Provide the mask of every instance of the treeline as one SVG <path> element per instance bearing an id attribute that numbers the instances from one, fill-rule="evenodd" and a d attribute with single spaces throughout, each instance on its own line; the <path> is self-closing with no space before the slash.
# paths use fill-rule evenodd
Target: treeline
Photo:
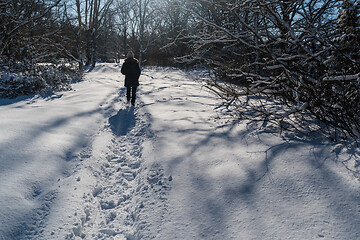
<path id="1" fill-rule="evenodd" d="M 162 61 L 167 58 L 185 53 L 177 46 L 173 48 L 161 49 L 185 30 L 189 15 L 180 9 L 180 2 L 168 0 L 76 0 L 69 1 L 61 0 L 1 0 L 0 5 L 0 55 L 2 62 L 10 61 L 35 63 L 44 62 L 56 62 L 60 59 L 67 61 L 71 60 L 78 63 L 81 70 L 84 66 L 94 66 L 97 61 L 115 61 L 124 56 L 128 50 L 134 51 L 141 60 L 153 62 Z"/>
<path id="2" fill-rule="evenodd" d="M 166 0 L 58 0 L 0 0 L 0 95 L 4 97 L 15 97 L 20 94 L 28 94 L 70 88 L 70 82 L 81 77 L 82 70 L 93 68 L 97 62 L 117 62 L 126 55 L 127 51 L 133 50 L 143 65 L 148 64 L 171 65 L 170 59 L 175 56 L 180 56 L 186 52 L 187 46 L 176 46 L 169 48 L 162 48 L 174 40 L 186 27 L 189 15 L 180 9 L 179 5 L 176 1 Z"/>

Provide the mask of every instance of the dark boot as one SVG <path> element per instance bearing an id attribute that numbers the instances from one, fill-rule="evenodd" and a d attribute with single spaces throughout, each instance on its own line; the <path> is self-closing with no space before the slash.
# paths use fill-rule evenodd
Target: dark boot
<path id="1" fill-rule="evenodd" d="M 131 99 L 131 94 L 130 96 L 131 92 L 131 87 L 127 87 L 126 92 L 126 98 L 128 103 L 129 103 Z"/>

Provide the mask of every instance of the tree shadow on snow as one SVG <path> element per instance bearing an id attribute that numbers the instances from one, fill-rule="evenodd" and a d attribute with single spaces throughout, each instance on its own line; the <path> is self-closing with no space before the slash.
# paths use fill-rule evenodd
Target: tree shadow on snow
<path id="1" fill-rule="evenodd" d="M 40 100 L 43 99 L 46 101 L 50 101 L 61 98 L 63 95 L 64 94 L 60 93 L 50 92 L 52 93 L 40 94 L 36 95 L 32 94 L 26 95 L 21 95 L 14 98 L 0 98 L 0 106 L 5 106 L 15 104 L 23 101 L 26 102 L 28 103 L 26 104 L 31 104 L 35 102 L 40 99 Z"/>
<path id="2" fill-rule="evenodd" d="M 70 125 L 72 122 L 94 117 L 96 115 L 101 114 L 107 119 L 114 110 L 112 107 L 120 99 L 116 97 L 112 99 L 113 93 L 109 93 L 108 95 L 104 96 L 98 107 L 93 109 L 75 112 L 72 114 L 65 114 L 61 117 L 49 121 L 43 124 L 34 124 L 24 135 L 20 132 L 5 142 L 0 144 L 0 164 L 3 168 L 0 168 L 0 175 L 7 172 L 12 169 L 18 169 L 26 167 L 25 163 L 23 159 L 28 159 L 30 163 L 34 159 L 36 162 L 38 158 L 43 158 L 48 156 L 47 150 L 39 149 L 35 151 L 45 152 L 45 154 L 35 155 L 32 151 L 18 152 L 7 146 L 19 146 L 26 149 L 31 147 L 34 142 L 42 140 L 43 134 L 52 133 L 57 134 L 57 131 L 63 128 L 67 129 L 67 125 Z M 5 234 L 12 239 L 23 239 L 28 232 L 32 234 L 28 236 L 33 236 L 33 231 L 34 223 L 42 224 L 48 213 L 56 194 L 49 187 L 49 181 L 41 182 L 36 178 L 28 180 L 22 187 L 22 190 L 16 190 L 21 194 L 30 195 L 25 200 L 31 202 L 32 206 L 22 212 L 14 217 L 15 224 L 7 227 Z M 90 136 L 86 130 L 84 133 L 76 134 L 67 133 L 65 134 L 73 136 L 71 143 L 64 145 L 67 149 L 62 148 L 53 153 L 55 159 L 59 158 L 65 161 L 80 161 L 80 158 L 87 158 L 90 156 L 79 156 L 80 150 L 90 145 Z M 20 101 L 29 101 L 30 104 L 37 99 L 44 98 L 41 96 L 32 96 L 29 100 L 26 95 L 16 99 L 8 100 L 0 99 L 0 106 L 16 103 Z M 68 177 L 71 173 L 71 167 L 58 162 L 57 168 L 61 171 L 64 177 Z M 48 96 L 45 100 L 50 101 L 61 97 L 62 95 Z M 44 173 L 44 176 L 39 178 L 57 180 L 51 178 L 50 173 Z M 26 224 L 21 220 L 24 215 L 27 222 Z M 15 161 L 9 161 L 8 158 L 13 158 Z M 65 150 L 65 157 L 61 154 Z M 3 239 L 1 233 L 0 234 L 0 239 Z M 43 170 L 46 171 L 46 165 Z M 35 184 L 35 188 L 32 187 Z"/>
<path id="3" fill-rule="evenodd" d="M 135 118 L 134 109 L 133 107 L 132 107 L 124 109 L 120 109 L 117 114 L 109 118 L 110 127 L 113 132 L 116 136 L 123 136 L 125 135 L 135 126 L 136 122 Z"/>
<path id="4" fill-rule="evenodd" d="M 260 131 L 253 129 L 247 129 L 231 135 L 232 130 L 237 126 L 236 121 L 218 127 L 214 131 L 204 134 L 204 138 L 196 144 L 191 146 L 184 154 L 171 160 L 169 164 L 170 171 L 175 171 L 178 164 L 187 159 L 192 159 L 191 164 L 196 160 L 203 146 L 210 145 L 213 139 L 222 139 L 223 144 L 235 142 L 239 143 L 238 147 L 247 147 L 252 144 L 256 144 L 260 147 L 249 152 L 249 158 L 239 156 L 239 162 L 244 174 L 240 176 L 229 175 L 217 180 L 223 183 L 221 190 L 215 196 L 207 193 L 219 191 L 209 178 L 211 176 L 195 168 L 190 169 L 193 192 L 202 194 L 193 194 L 191 198 L 192 204 L 208 210 L 199 219 L 195 216 L 196 221 L 207 222 L 199 227 L 199 234 L 208 236 L 221 234 L 225 238 L 230 237 L 231 233 L 226 230 L 227 213 L 234 211 L 228 206 L 238 206 L 238 212 L 242 209 L 254 216 L 252 224 L 259 226 L 266 226 L 266 221 L 273 214 L 280 218 L 285 218 L 290 215 L 280 213 L 277 209 L 283 203 L 288 204 L 289 198 L 293 203 L 294 208 L 287 210 L 296 213 L 296 209 L 300 209 L 312 199 L 317 198 L 324 202 L 323 208 L 327 210 L 326 214 L 331 217 L 331 221 L 335 222 L 345 228 L 347 222 L 342 220 L 347 216 L 357 221 L 359 217 L 359 210 L 357 209 L 359 192 L 354 190 L 343 181 L 341 173 L 334 171 L 330 164 L 325 164 L 326 161 L 337 161 L 335 152 L 343 150 L 340 146 L 333 153 L 331 149 L 336 145 L 326 141 L 320 142 L 316 139 L 285 138 L 281 141 L 273 142 L 276 137 L 268 137 L 277 133 L 268 131 Z M 256 232 L 251 227 L 243 229 L 260 238 L 267 231 L 266 227 L 262 231 Z M 348 239 L 357 234 L 358 230 L 349 225 L 346 232 Z M 289 228 L 298 222 L 289 218 L 283 225 Z M 272 194 L 266 201 L 262 201 L 272 191 L 278 194 Z M 250 164 L 242 164 L 252 160 L 257 160 Z M 263 207 L 263 203 L 268 203 L 268 207 Z M 310 212 L 306 212 L 303 216 L 309 216 Z M 340 198 L 343 202 L 336 202 Z M 241 146 L 241 142 L 247 143 Z M 312 232 L 316 235 L 316 229 Z M 202 197 L 208 195 L 207 199 Z"/>

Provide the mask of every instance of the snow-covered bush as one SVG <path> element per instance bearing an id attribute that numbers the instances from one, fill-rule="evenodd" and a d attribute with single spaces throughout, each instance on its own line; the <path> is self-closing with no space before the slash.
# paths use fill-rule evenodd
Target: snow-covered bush
<path id="1" fill-rule="evenodd" d="M 63 90 L 67 90 L 71 89 L 70 82 L 81 78 L 81 73 L 76 71 L 76 69 L 71 65 L 67 66 L 63 64 L 59 65 L 51 64 L 37 64 L 33 66 L 17 63 L 12 63 L 11 67 L 2 65 L 0 68 L 0 96 L 3 97 L 12 98 L 22 95 L 42 93 L 46 93 Z"/>
<path id="2" fill-rule="evenodd" d="M 45 81 L 42 79 L 37 77 L 37 78 L 34 77 L 24 76 L 20 74 L 12 73 L 1 73 L 0 84 L 0 92 L 2 97 L 7 97 L 11 98 L 15 97 L 19 95 L 26 95 L 38 92 L 42 89 L 44 89 L 46 85 Z"/>
<path id="3" fill-rule="evenodd" d="M 0 97 L 15 97 L 19 95 L 53 91 L 64 89 L 69 89 L 70 85 L 71 79 L 78 78 L 77 73 L 70 65 L 58 64 L 60 58 L 66 58 L 68 62 L 72 51 L 74 53 L 74 45 L 69 33 L 73 29 L 71 25 L 67 24 L 62 15 L 64 4 L 60 4 L 60 0 L 38 1 L 17 0 L 19 1 L 1 1 L 0 7 Z M 45 62 L 51 62 L 55 64 L 42 64 Z"/>
<path id="4" fill-rule="evenodd" d="M 306 1 L 258 0 L 256 1 L 200 1 L 192 6 L 193 15 L 197 20 L 198 33 L 193 38 L 192 46 L 194 52 L 191 57 L 196 61 L 200 59 L 208 66 L 212 68 L 216 77 L 210 84 L 210 88 L 227 101 L 239 113 L 240 117 L 260 122 L 264 125 L 271 123 L 288 130 L 301 132 L 307 134 L 320 131 L 334 140 L 354 138 L 360 139 L 360 71 L 358 59 L 359 46 L 348 46 L 352 38 L 355 45 L 360 43 L 351 31 L 358 28 L 359 13 L 357 4 L 347 12 L 344 8 L 338 17 L 337 13 L 338 9 L 347 5 L 335 0 L 324 1 L 314 0 Z M 336 45 L 332 39 L 338 32 L 342 32 L 341 44 Z M 336 67 L 329 60 L 331 54 L 342 57 L 335 57 Z M 349 13 L 352 17 L 346 17 L 343 13 Z M 344 61 L 344 55 L 351 64 Z"/>

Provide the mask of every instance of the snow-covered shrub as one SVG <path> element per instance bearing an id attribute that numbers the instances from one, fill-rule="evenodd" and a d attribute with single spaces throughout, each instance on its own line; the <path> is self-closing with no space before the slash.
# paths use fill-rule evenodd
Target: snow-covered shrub
<path id="1" fill-rule="evenodd" d="M 64 64 L 59 65 L 51 64 L 37 64 L 33 66 L 19 63 L 13 63 L 6 65 L 2 65 L 0 68 L 0 97 L 14 98 L 20 95 L 25 95 L 42 93 L 46 93 L 63 90 L 71 90 L 71 81 L 77 80 L 81 78 L 81 73 L 76 70 L 72 65 L 67 66 Z"/>
<path id="2" fill-rule="evenodd" d="M 283 129 L 309 134 L 313 132 L 321 132 L 334 140 L 354 138 L 360 139 L 360 78 L 358 34 L 359 11 L 348 0 L 340 1 L 283 1 L 279 0 L 269 1 L 260 1 L 210 2 L 193 5 L 193 15 L 197 20 L 198 33 L 193 38 L 192 46 L 194 51 L 190 59 L 201 60 L 213 69 L 216 78 L 209 83 L 210 88 L 227 101 L 229 107 L 234 107 L 241 118 L 257 121 L 265 125 L 274 124 Z M 336 13 L 338 9 L 348 5 L 349 11 L 343 9 L 339 17 Z M 334 58 L 336 64 L 330 64 L 329 57 L 333 52 Z M 339 41 L 333 41 L 331 36 L 338 34 Z"/>
<path id="3" fill-rule="evenodd" d="M 22 76 L 24 75 L 13 73 L 1 73 L 0 82 L 0 93 L 2 97 L 7 97 L 11 98 L 15 97 L 19 95 L 26 95 L 38 92 L 42 89 L 44 89 L 46 85 L 45 81 L 41 78 L 37 77 Z"/>

